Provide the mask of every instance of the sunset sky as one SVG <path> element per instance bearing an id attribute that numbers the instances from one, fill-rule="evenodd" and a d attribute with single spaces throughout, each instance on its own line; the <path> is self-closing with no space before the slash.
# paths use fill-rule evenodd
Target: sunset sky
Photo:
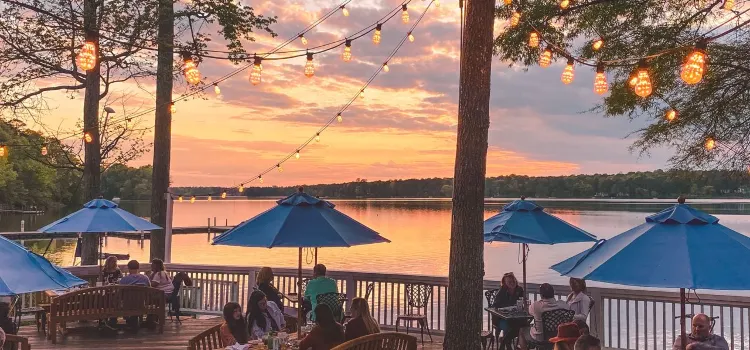
<path id="1" fill-rule="evenodd" d="M 368 35 L 352 43 L 353 60 L 345 64 L 340 57 L 342 47 L 315 57 L 316 67 L 315 78 L 306 78 L 303 73 L 304 58 L 263 62 L 263 84 L 251 86 L 247 70 L 220 85 L 223 99 L 216 98 L 212 89 L 207 90 L 206 99 L 192 99 L 177 103 L 177 113 L 173 116 L 172 181 L 175 186 L 202 185 L 230 186 L 256 177 L 259 172 L 273 165 L 307 139 L 344 104 L 351 99 L 402 38 L 429 2 L 416 0 L 409 5 L 412 23 L 402 24 L 398 16 L 383 26 L 383 41 L 376 47 Z M 303 150 L 299 160 L 292 158 L 283 165 L 284 173 L 273 172 L 263 177 L 265 186 L 342 182 L 365 178 L 369 180 L 452 176 L 455 151 L 455 136 L 458 93 L 459 15 L 457 2 L 442 0 L 439 8 L 431 7 L 414 33 L 415 42 L 406 42 L 390 63 L 390 72 L 380 74 L 366 91 L 365 100 L 358 99 L 343 115 L 343 122 L 334 124 L 321 135 L 321 141 Z M 547 68 L 532 67 L 526 71 L 495 59 L 492 72 L 491 123 L 489 134 L 488 176 L 508 174 L 557 175 L 584 173 L 612 173 L 663 168 L 669 150 L 659 150 L 646 158 L 627 150 L 633 139 L 625 137 L 646 122 L 624 118 L 607 118 L 586 111 L 602 100 L 592 90 L 593 70 L 578 67 L 574 84 L 566 86 L 559 81 L 564 62 L 559 61 Z M 290 37 L 341 1 L 251 1 L 257 13 L 280 18 L 272 28 L 280 35 L 275 40 L 259 32 L 255 43 L 247 43 L 248 52 L 263 52 Z M 370 24 L 401 2 L 394 0 L 354 0 L 347 6 L 352 14 L 346 17 L 338 13 L 306 35 L 310 47 L 341 38 Z M 47 120 L 48 124 L 72 127 L 81 118 L 83 94 L 71 99 L 61 95 L 50 95 L 54 109 Z M 126 92 L 137 95 L 129 103 L 147 108 L 153 106 L 154 81 L 144 79 L 139 81 L 146 92 L 131 83 L 117 85 L 115 94 Z M 206 59 L 199 67 L 207 83 L 238 68 L 229 62 Z M 150 164 L 152 156 L 149 152 L 132 165 Z M 298 39 L 285 49 L 298 49 L 303 47 Z M 185 91 L 184 85 L 176 84 L 175 97 Z M 153 113 L 143 119 L 144 124 L 153 125 Z M 220 40 L 215 40 L 213 49 L 221 49 Z M 502 30 L 504 23 L 497 23 L 496 31 Z"/>

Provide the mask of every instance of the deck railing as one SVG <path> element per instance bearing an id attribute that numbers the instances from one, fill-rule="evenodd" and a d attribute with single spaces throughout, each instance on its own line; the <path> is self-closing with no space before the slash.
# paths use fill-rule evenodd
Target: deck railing
<path id="1" fill-rule="evenodd" d="M 588 292 L 595 303 L 588 320 L 592 333 L 598 336 L 607 348 L 669 350 L 679 332 L 679 294 L 675 292 L 665 292 L 608 288 L 589 288 Z M 448 278 L 441 277 L 338 271 L 329 271 L 327 276 L 337 280 L 340 291 L 345 292 L 349 300 L 364 296 L 368 285 L 372 284 L 373 290 L 368 299 L 373 316 L 382 325 L 394 327 L 398 314 L 410 310 L 405 295 L 405 286 L 409 284 L 426 284 L 432 288 L 432 296 L 426 311 L 430 328 L 438 333 L 445 331 L 445 312 Z M 199 304 L 204 312 L 217 314 L 227 301 L 237 301 L 245 307 L 245 302 L 256 283 L 256 276 L 261 267 L 216 266 L 181 264 L 167 264 L 169 272 L 187 272 L 200 290 L 201 300 Z M 714 295 L 701 295 L 692 297 L 687 308 L 688 313 L 702 312 L 717 319 L 714 332 L 725 337 L 733 350 L 750 349 L 750 297 Z M 274 268 L 274 284 L 284 294 L 297 292 L 297 269 Z M 93 266 L 67 268 L 76 275 L 87 279 L 97 274 L 97 267 Z M 499 281 L 484 280 L 483 291 L 499 288 Z M 555 291 L 562 300 L 570 291 L 569 286 L 556 286 Z M 37 298 L 26 298 L 23 305 L 31 307 Z M 491 326 L 490 318 L 485 315 L 483 322 L 488 330 Z M 528 291 L 538 291 L 538 284 L 528 284 Z M 303 278 L 312 277 L 312 270 L 303 270 Z M 539 299 L 538 294 L 528 293 L 531 301 Z M 148 264 L 142 264 L 143 270 L 148 270 Z"/>

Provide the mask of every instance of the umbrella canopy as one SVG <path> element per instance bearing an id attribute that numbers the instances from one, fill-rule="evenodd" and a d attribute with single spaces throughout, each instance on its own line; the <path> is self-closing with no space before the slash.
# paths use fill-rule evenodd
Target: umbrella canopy
<path id="1" fill-rule="evenodd" d="M 28 250 L 17 243 L 0 236 L 0 256 L 2 256 L 2 264 L 0 264 L 0 296 L 8 296 L 39 291 L 70 288 L 79 285 L 86 284 L 87 282 L 73 275 L 67 271 L 51 263 L 46 259 Z"/>
<path id="2" fill-rule="evenodd" d="M 252 247 L 347 247 L 358 245 L 387 242 L 391 242 L 371 229 L 348 216 L 334 209 L 335 205 L 327 201 L 316 198 L 305 193 L 300 191 L 284 199 L 278 201 L 276 206 L 248 220 L 216 237 L 212 244 Z"/>
<path id="3" fill-rule="evenodd" d="M 719 224 L 718 218 L 681 203 L 647 217 L 646 222 L 608 240 L 601 240 L 591 248 L 550 268 L 566 276 L 590 280 L 635 286 L 669 288 L 733 290 L 746 290 L 750 288 L 750 238 Z"/>
<path id="4" fill-rule="evenodd" d="M 39 232 L 50 233 L 91 233 L 114 232 L 130 232 L 155 230 L 162 228 L 144 219 L 119 208 L 116 203 L 103 199 L 96 199 L 84 204 L 83 209 L 79 210 L 60 219 L 40 229 Z"/>
<path id="5" fill-rule="evenodd" d="M 528 244 L 553 244 L 579 242 L 596 241 L 595 236 L 556 217 L 545 212 L 542 207 L 531 201 L 523 199 L 506 204 L 500 213 L 484 221 L 484 242 L 491 242 L 495 241 Z"/>

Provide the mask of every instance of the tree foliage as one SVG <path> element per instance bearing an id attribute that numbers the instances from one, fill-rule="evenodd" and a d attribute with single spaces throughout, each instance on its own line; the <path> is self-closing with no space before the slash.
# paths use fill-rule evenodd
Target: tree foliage
<path id="1" fill-rule="evenodd" d="M 495 54 L 504 61 L 529 67 L 536 65 L 545 40 L 555 47 L 553 57 L 565 62 L 567 54 L 593 65 L 601 61 L 612 61 L 606 67 L 611 92 L 594 110 L 602 112 L 605 116 L 624 116 L 632 119 L 645 118 L 650 124 L 634 132 L 640 137 L 632 146 L 633 150 L 647 154 L 652 148 L 668 146 L 675 152 L 669 161 L 677 168 L 700 169 L 746 169 L 750 163 L 750 118 L 750 34 L 744 12 L 722 10 L 723 0 L 641 0 L 635 1 L 589 0 L 571 1 L 569 9 L 561 10 L 557 1 L 549 0 L 514 1 L 509 8 L 498 1 L 497 20 L 508 21 L 514 11 L 521 13 L 520 25 L 507 28 L 495 39 Z M 710 39 L 707 50 L 709 59 L 707 71 L 701 83 L 687 86 L 680 78 L 680 67 L 685 57 L 701 39 Z M 646 56 L 654 91 L 647 99 L 636 96 L 626 82 L 638 61 Z M 539 48 L 528 47 L 528 37 L 534 29 L 540 33 L 543 41 Z M 679 116 L 674 122 L 665 121 L 665 113 L 674 108 Z M 703 146 L 708 138 L 715 139 L 717 147 L 710 151 Z M 605 45 L 598 51 L 592 50 L 592 43 L 601 37 Z M 576 69 L 595 69 L 576 62 Z"/>

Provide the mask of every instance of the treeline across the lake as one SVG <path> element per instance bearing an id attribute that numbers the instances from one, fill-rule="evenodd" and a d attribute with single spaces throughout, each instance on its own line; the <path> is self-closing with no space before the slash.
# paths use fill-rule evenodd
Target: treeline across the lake
<path id="1" fill-rule="evenodd" d="M 658 170 L 646 172 L 635 172 L 616 174 L 603 174 L 535 177 L 520 175 L 512 175 L 486 178 L 485 197 L 518 197 L 522 196 L 544 198 L 675 198 L 681 195 L 697 198 L 750 198 L 750 173 L 734 171 L 709 171 Z M 306 192 L 318 196 L 332 198 L 442 198 L 450 197 L 452 193 L 452 178 L 428 178 L 422 179 L 372 181 L 361 179 L 352 182 L 333 184 L 302 185 Z M 274 187 L 247 187 L 242 195 L 249 197 L 279 197 L 293 193 L 300 186 Z M 175 193 L 187 195 L 196 194 L 211 194 L 218 196 L 224 189 L 217 187 L 183 187 L 174 189 Z M 228 195 L 240 195 L 236 189 L 228 189 Z"/>

